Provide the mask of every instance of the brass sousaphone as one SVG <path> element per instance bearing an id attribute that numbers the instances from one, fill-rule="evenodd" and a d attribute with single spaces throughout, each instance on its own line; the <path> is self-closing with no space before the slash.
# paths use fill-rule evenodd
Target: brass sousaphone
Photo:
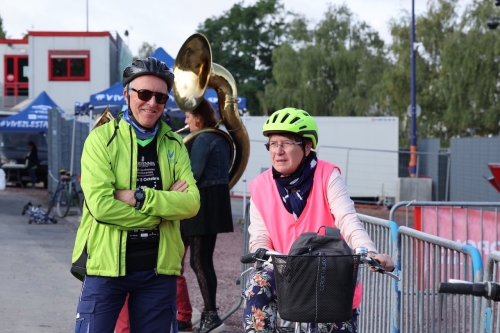
<path id="1" fill-rule="evenodd" d="M 202 101 L 207 87 L 216 90 L 221 120 L 228 132 L 218 129 L 218 125 L 214 128 L 206 128 L 190 134 L 183 139 L 185 145 L 189 145 L 196 136 L 205 132 L 216 132 L 222 134 L 229 142 L 231 149 L 231 164 L 229 178 L 229 188 L 233 188 L 241 177 L 248 163 L 250 148 L 250 144 L 248 134 L 239 114 L 237 99 L 237 92 L 234 78 L 224 67 L 212 62 L 211 49 L 209 42 L 204 35 L 197 33 L 189 37 L 182 46 L 176 58 L 173 71 L 175 75 L 173 91 L 176 104 L 183 111 L 191 111 Z M 93 128 L 98 127 L 114 118 L 107 108 L 96 121 Z"/>
<path id="2" fill-rule="evenodd" d="M 203 100 L 206 88 L 211 88 L 216 91 L 218 98 L 218 103 L 221 119 L 228 133 L 217 128 L 205 128 L 187 135 L 184 139 L 184 144 L 189 145 L 196 136 L 205 132 L 216 132 L 222 134 L 229 142 L 232 149 L 231 156 L 231 164 L 229 178 L 229 188 L 233 187 L 241 177 L 247 165 L 250 151 L 250 144 L 248 134 L 239 114 L 237 90 L 233 76 L 224 67 L 212 62 L 212 56 L 210 44 L 205 36 L 199 33 L 195 33 L 186 40 L 180 49 L 176 58 L 173 71 L 175 76 L 173 91 L 175 102 L 182 111 L 191 111 Z"/>

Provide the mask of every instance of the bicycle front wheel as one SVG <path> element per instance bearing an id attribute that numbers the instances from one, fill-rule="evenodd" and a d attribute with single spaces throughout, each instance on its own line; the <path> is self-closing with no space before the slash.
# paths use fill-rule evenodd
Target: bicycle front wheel
<path id="1" fill-rule="evenodd" d="M 70 201 L 69 192 L 65 189 L 59 192 L 56 199 L 57 204 L 56 205 L 57 212 L 58 216 L 62 218 L 66 216 L 68 214 L 71 202 Z"/>

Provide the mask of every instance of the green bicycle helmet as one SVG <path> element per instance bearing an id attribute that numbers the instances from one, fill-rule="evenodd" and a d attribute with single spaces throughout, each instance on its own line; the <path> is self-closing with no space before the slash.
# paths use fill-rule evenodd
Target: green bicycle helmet
<path id="1" fill-rule="evenodd" d="M 293 133 L 303 137 L 311 139 L 313 149 L 317 148 L 318 136 L 318 129 L 316 121 L 306 111 L 294 108 L 287 108 L 277 111 L 272 114 L 263 125 L 263 135 L 266 136 L 277 133 Z"/>

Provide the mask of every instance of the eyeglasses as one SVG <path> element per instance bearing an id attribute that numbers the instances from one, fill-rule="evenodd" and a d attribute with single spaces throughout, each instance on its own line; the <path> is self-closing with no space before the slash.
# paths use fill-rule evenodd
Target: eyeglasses
<path id="1" fill-rule="evenodd" d="M 157 104 L 164 104 L 168 101 L 169 97 L 169 95 L 163 93 L 155 92 L 148 90 L 144 89 L 138 90 L 137 90 L 133 88 L 130 89 L 136 92 L 137 92 L 138 98 L 143 101 L 150 101 L 153 95 Z"/>
<path id="2" fill-rule="evenodd" d="M 268 151 L 271 150 L 277 150 L 280 146 L 285 151 L 290 151 L 294 145 L 301 145 L 302 143 L 303 142 L 286 141 L 281 143 L 273 142 L 266 143 L 265 146 Z"/>

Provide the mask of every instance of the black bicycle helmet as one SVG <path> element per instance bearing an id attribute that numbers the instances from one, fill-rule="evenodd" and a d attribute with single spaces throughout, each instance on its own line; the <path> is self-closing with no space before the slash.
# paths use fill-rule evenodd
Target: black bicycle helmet
<path id="1" fill-rule="evenodd" d="M 174 80 L 174 75 L 171 69 L 163 62 L 153 57 L 149 57 L 145 59 L 138 59 L 134 61 L 130 64 L 124 69 L 123 74 L 122 82 L 124 87 L 137 77 L 144 75 L 154 75 L 164 80 L 167 84 L 169 94 L 173 86 Z"/>

